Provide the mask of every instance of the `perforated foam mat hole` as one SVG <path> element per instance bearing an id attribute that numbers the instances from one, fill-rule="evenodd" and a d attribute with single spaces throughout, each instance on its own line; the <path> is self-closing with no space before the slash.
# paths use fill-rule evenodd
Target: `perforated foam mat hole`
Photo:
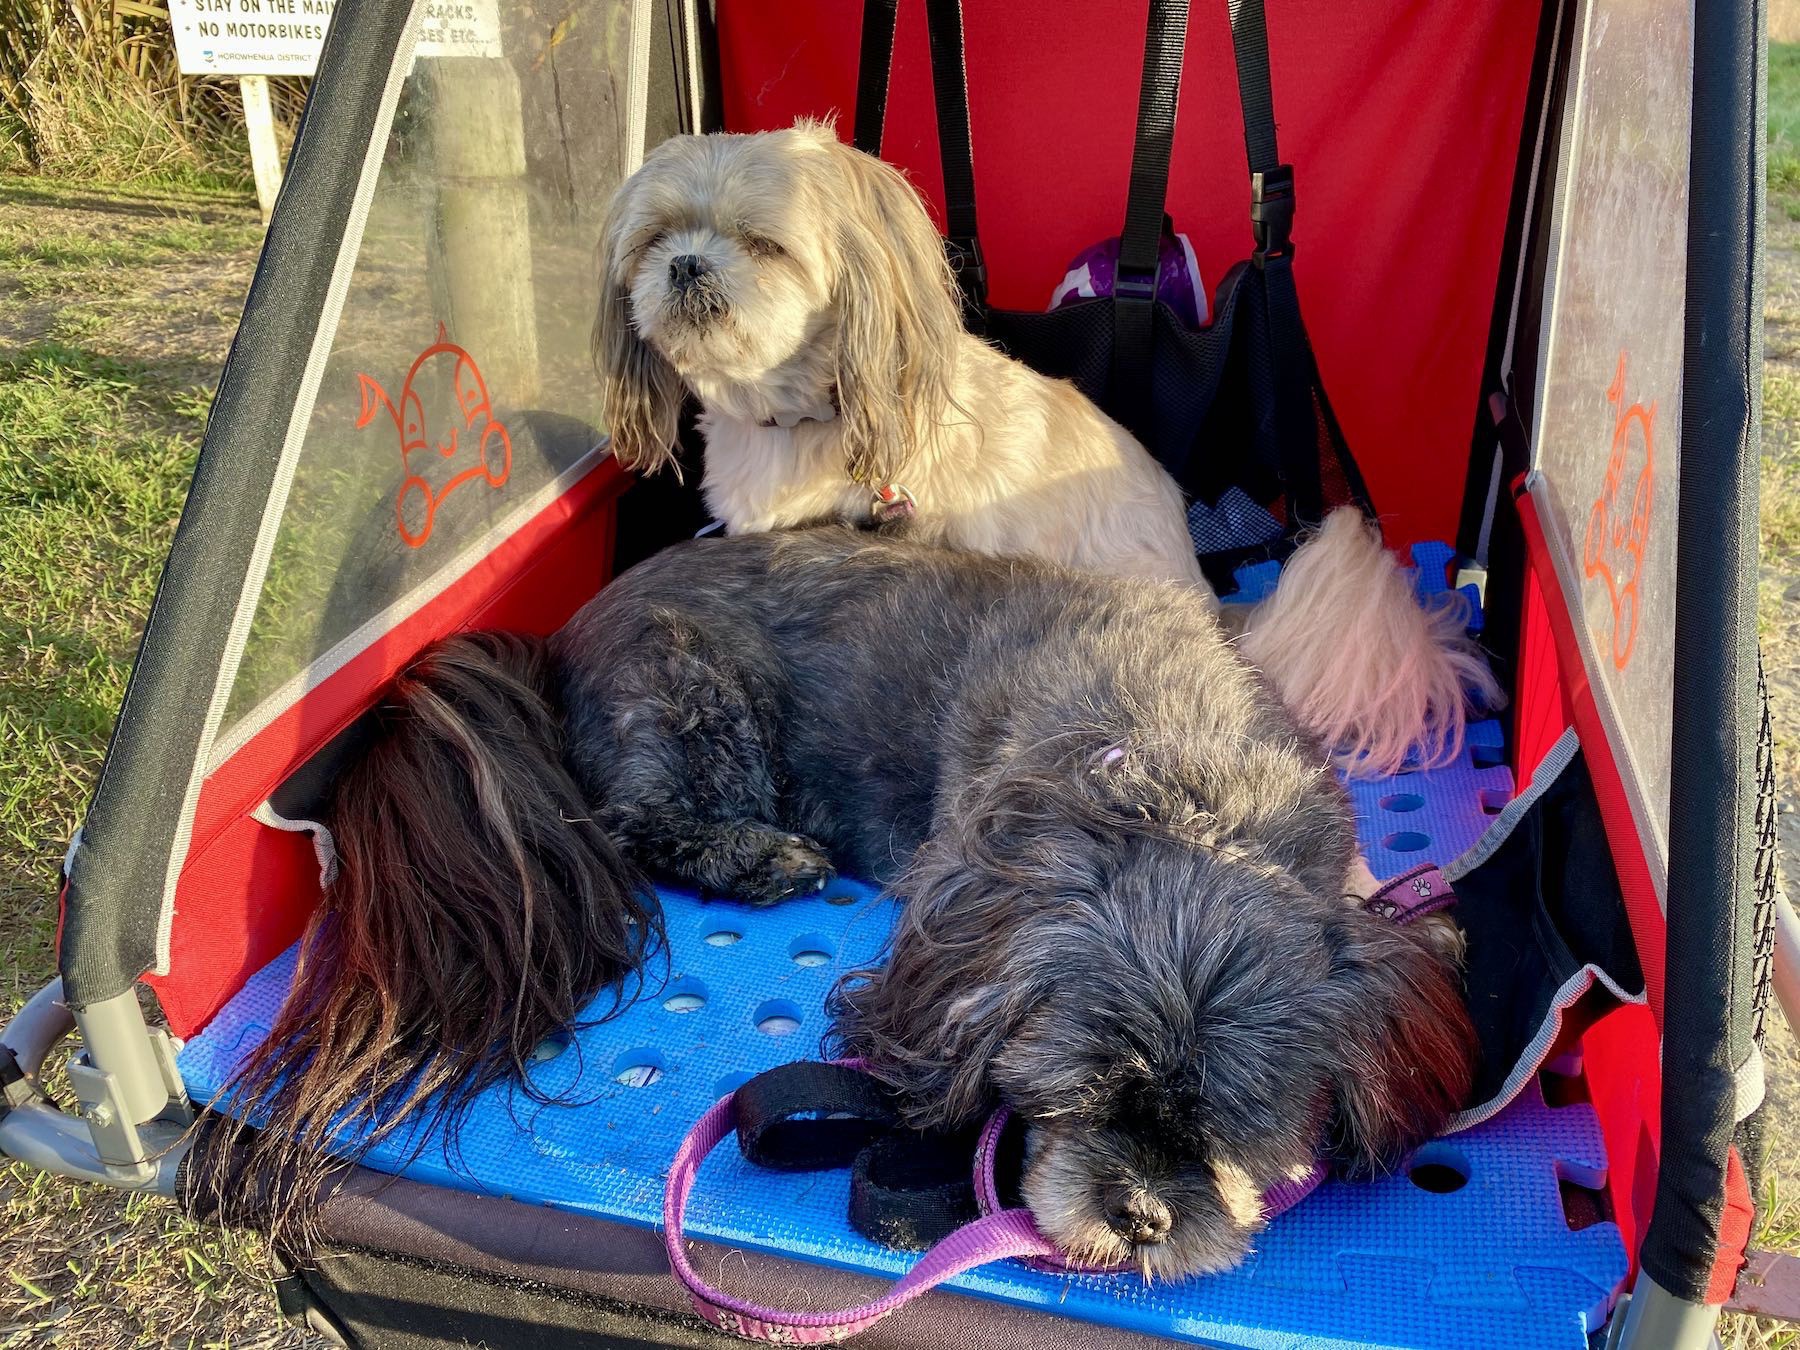
<path id="1" fill-rule="evenodd" d="M 1493 822 L 1494 816 L 1513 796 L 1512 776 L 1503 763 L 1481 768 L 1474 763 L 1474 745 L 1503 744 L 1498 725 L 1483 720 L 1468 727 L 1469 744 L 1452 763 L 1428 769 L 1411 766 L 1401 773 L 1384 779 L 1347 778 L 1346 783 L 1357 817 L 1359 842 L 1372 871 L 1379 877 L 1396 875 L 1426 860 L 1445 864 L 1464 854 Z"/>
<path id="2" fill-rule="evenodd" d="M 706 986 L 696 978 L 688 977 L 671 982 L 663 991 L 662 1005 L 665 1011 L 679 1015 L 697 1012 L 707 1004 Z"/>
<path id="3" fill-rule="evenodd" d="M 787 1037 L 799 1031 L 804 1019 L 802 1011 L 795 1003 L 785 999 L 773 999 L 760 1004 L 752 1015 L 752 1020 L 758 1032 L 771 1037 Z"/>
<path id="4" fill-rule="evenodd" d="M 532 1060 L 536 1063 L 547 1063 L 560 1057 L 570 1047 L 571 1039 L 567 1033 L 557 1032 L 539 1042 L 532 1052 Z"/>
<path id="5" fill-rule="evenodd" d="M 836 946 L 829 937 L 819 933 L 801 934 L 788 944 L 788 955 L 795 964 L 804 967 L 814 967 L 828 964 L 833 958 Z"/>
<path id="6" fill-rule="evenodd" d="M 612 1064 L 612 1076 L 615 1081 L 628 1088 L 641 1089 L 650 1087 L 662 1081 L 665 1075 L 667 1062 L 661 1052 L 651 1047 L 637 1047 L 621 1053 Z"/>
<path id="7" fill-rule="evenodd" d="M 1416 1152 L 1406 1168 L 1407 1179 L 1418 1189 L 1437 1195 L 1452 1195 L 1468 1184 L 1470 1176 L 1470 1165 L 1465 1155 L 1453 1145 L 1437 1141 L 1423 1147 Z"/>

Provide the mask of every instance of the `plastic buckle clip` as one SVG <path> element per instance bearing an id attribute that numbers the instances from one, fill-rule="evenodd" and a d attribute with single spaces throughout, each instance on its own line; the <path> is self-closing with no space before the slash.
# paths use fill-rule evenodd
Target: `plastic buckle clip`
<path id="1" fill-rule="evenodd" d="M 1251 258 L 1259 268 L 1269 259 L 1290 257 L 1293 250 L 1290 237 L 1295 210 L 1294 182 L 1292 166 L 1283 164 L 1270 171 L 1252 174 L 1251 222 L 1257 246 Z"/>
<path id="2" fill-rule="evenodd" d="M 1128 271 L 1121 267 L 1115 273 L 1112 288 L 1113 297 L 1118 300 L 1130 300 L 1148 303 L 1154 301 L 1157 289 L 1157 273 L 1153 270 L 1145 272 Z"/>

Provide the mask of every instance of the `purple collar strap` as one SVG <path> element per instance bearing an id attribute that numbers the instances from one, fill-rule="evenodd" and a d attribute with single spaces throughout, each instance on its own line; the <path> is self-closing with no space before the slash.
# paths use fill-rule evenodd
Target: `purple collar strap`
<path id="1" fill-rule="evenodd" d="M 974 1186 L 980 1216 L 934 1244 L 911 1270 L 882 1297 L 855 1307 L 833 1311 L 801 1312 L 770 1308 L 720 1290 L 701 1277 L 689 1258 L 684 1230 L 687 1203 L 704 1159 L 738 1127 L 734 1093 L 712 1106 L 684 1139 L 672 1163 L 666 1184 L 663 1212 L 665 1246 L 673 1273 L 686 1289 L 698 1314 L 713 1327 L 743 1338 L 788 1346 L 836 1343 L 861 1332 L 897 1308 L 959 1274 L 997 1260 L 1018 1258 L 1035 1268 L 1060 1273 L 1108 1273 L 1107 1269 L 1071 1265 L 1040 1231 L 1028 1209 L 1003 1207 L 996 1175 L 996 1156 L 1010 1116 L 1005 1107 L 994 1113 L 980 1135 L 974 1158 Z M 1391 880 L 1361 904 L 1367 912 L 1402 924 L 1443 909 L 1455 900 L 1441 869 L 1427 863 Z M 1318 1187 L 1328 1174 L 1321 1161 L 1306 1174 L 1279 1183 L 1263 1194 L 1264 1214 L 1271 1219 L 1293 1207 Z M 845 1060 L 844 1067 L 861 1068 L 861 1061 Z"/>
<path id="2" fill-rule="evenodd" d="M 1388 881 L 1361 905 L 1368 913 L 1403 924 L 1447 908 L 1456 900 L 1451 885 L 1438 865 L 1425 863 Z"/>

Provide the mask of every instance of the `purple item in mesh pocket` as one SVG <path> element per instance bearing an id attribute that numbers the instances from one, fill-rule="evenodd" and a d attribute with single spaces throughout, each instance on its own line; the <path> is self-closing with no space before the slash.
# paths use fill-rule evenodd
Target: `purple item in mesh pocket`
<path id="1" fill-rule="evenodd" d="M 1193 328 L 1204 327 L 1209 321 L 1208 303 L 1195 253 L 1186 234 L 1163 234 L 1157 271 L 1156 298 L 1170 307 L 1178 317 Z M 1088 248 L 1075 259 L 1053 293 L 1048 309 L 1053 311 L 1081 300 L 1112 295 L 1121 241 L 1116 236 Z"/>

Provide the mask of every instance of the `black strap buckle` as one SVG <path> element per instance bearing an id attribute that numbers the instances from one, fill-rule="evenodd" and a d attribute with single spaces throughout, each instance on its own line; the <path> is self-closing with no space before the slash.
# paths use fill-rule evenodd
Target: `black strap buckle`
<path id="1" fill-rule="evenodd" d="M 1270 258 L 1290 257 L 1293 250 L 1290 238 L 1295 209 L 1293 166 L 1283 164 L 1270 171 L 1252 173 L 1251 218 L 1256 245 L 1252 258 L 1259 268 Z"/>
<path id="2" fill-rule="evenodd" d="M 1114 298 L 1150 302 L 1154 300 L 1157 288 L 1157 274 L 1155 270 L 1146 272 L 1128 271 L 1121 267 L 1115 273 L 1112 290 Z"/>

